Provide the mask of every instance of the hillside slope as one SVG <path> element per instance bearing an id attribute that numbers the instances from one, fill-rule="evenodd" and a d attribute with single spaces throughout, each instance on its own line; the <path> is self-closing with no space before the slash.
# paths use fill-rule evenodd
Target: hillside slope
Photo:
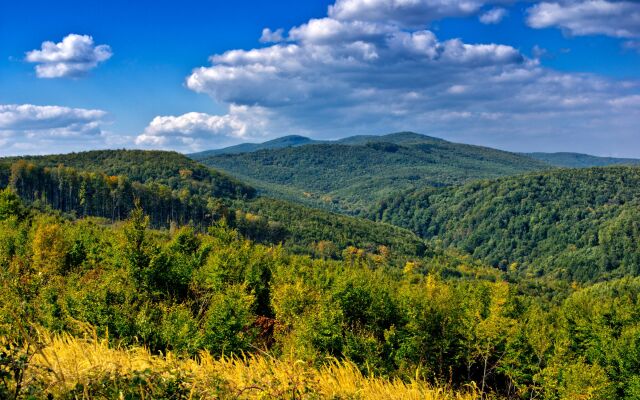
<path id="1" fill-rule="evenodd" d="M 452 143 L 439 139 L 408 132 L 382 136 L 358 136 L 335 142 L 266 150 L 237 154 L 226 154 L 204 158 L 200 161 L 207 165 L 221 170 L 247 182 L 269 196 L 295 201 L 341 212 L 357 214 L 367 210 L 376 202 L 393 194 L 415 188 L 429 186 L 436 187 L 459 184 L 475 179 L 496 177 L 551 168 L 548 164 L 520 155 L 483 147 Z"/>
<path id="2" fill-rule="evenodd" d="M 454 246 L 494 265 L 531 275 L 585 281 L 607 277 L 640 274 L 640 167 L 603 167 L 588 169 L 566 169 L 470 183 L 459 187 L 414 191 L 382 202 L 373 218 L 408 228 L 427 239 L 437 239 L 447 246 Z"/>
<path id="3" fill-rule="evenodd" d="M 191 154 L 188 156 L 196 160 L 201 160 L 211 156 L 223 154 L 237 154 L 267 149 L 273 149 L 299 146 L 309 144 L 321 143 L 322 142 L 305 137 L 296 135 L 289 135 L 261 143 L 244 143 L 219 149 L 209 150 Z"/>
<path id="4" fill-rule="evenodd" d="M 615 165 L 640 165 L 640 159 L 604 157 L 600 157 L 586 154 L 565 152 L 560 152 L 558 153 L 524 153 L 525 155 L 558 167 L 579 168 L 593 167 Z"/>
<path id="5" fill-rule="evenodd" d="M 265 198 L 254 199 L 255 189 L 175 152 L 112 150 L 48 156 L 0 159 L 0 189 L 9 186 L 27 202 L 41 208 L 51 208 L 76 217 L 95 216 L 115 221 L 127 218 L 138 201 L 148 215 L 154 227 L 167 227 L 173 224 L 190 224 L 203 230 L 223 218 L 247 237 L 263 243 L 277 244 L 281 242 L 299 253 L 319 253 L 318 242 L 325 256 L 340 258 L 343 250 L 352 245 L 375 254 L 380 246 L 385 246 L 393 257 L 420 256 L 426 251 L 424 241 L 408 230 L 389 225 L 314 209 L 280 200 Z"/>
<path id="6" fill-rule="evenodd" d="M 200 194 L 219 197 L 242 198 L 255 196 L 255 190 L 249 186 L 242 183 L 236 179 L 212 169 L 208 168 L 177 152 L 161 151 L 126 150 L 101 150 L 75 153 L 41 156 L 35 156 L 15 157 L 0 159 L 0 164 L 6 167 L 12 163 L 21 160 L 42 167 L 56 167 L 63 165 L 81 171 L 103 174 L 110 176 L 125 176 L 128 180 L 144 183 L 155 183 L 168 186 L 172 189 L 180 189 L 187 188 Z"/>

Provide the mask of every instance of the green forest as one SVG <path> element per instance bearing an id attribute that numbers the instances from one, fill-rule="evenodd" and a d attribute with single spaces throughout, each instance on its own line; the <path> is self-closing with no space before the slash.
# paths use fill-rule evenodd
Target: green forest
<path id="1" fill-rule="evenodd" d="M 613 277 L 640 275 L 640 167 L 604 167 L 585 169 L 564 169 L 493 180 L 485 180 L 439 190 L 427 189 L 402 194 L 381 202 L 379 209 L 373 214 L 374 218 L 409 228 L 422 237 L 446 246 L 453 246 L 503 270 L 511 270 L 523 275 L 588 282 Z"/>
<path id="2" fill-rule="evenodd" d="M 374 142 L 359 136 L 339 145 L 316 144 L 276 149 L 281 154 L 293 154 L 307 165 L 324 163 L 335 145 L 364 164 L 372 153 L 371 168 L 338 169 L 330 186 L 320 174 L 314 185 L 336 191 L 348 169 L 380 188 L 375 194 L 350 186 L 349 214 L 358 213 L 367 218 L 339 214 L 289 196 L 300 188 L 283 180 L 289 194 L 266 191 L 176 153 L 120 150 L 0 159 L 0 398 L 16 399 L 199 398 L 373 398 L 371 384 L 400 398 L 455 399 L 640 399 L 640 215 L 638 208 L 640 168 L 623 166 L 561 170 L 535 161 L 519 163 L 524 156 L 469 146 L 465 150 L 447 142 L 404 134 Z M 384 165 L 404 175 L 413 168 L 418 152 L 438 158 L 417 173 L 422 177 L 410 185 L 385 186 L 391 175 L 378 175 Z M 319 389 L 329 374 L 333 380 L 347 372 L 369 383 L 340 396 Z M 85 369 L 59 361 L 77 358 L 78 342 L 96 354 Z M 223 366 L 196 380 L 194 366 L 202 370 L 214 360 Z M 310 182 L 314 170 L 304 169 L 289 181 Z M 266 364 L 269 372 L 247 381 L 246 375 Z M 98 362 L 118 356 L 123 360 L 118 369 Z M 233 365 L 246 368 L 233 379 L 223 373 Z M 141 350 L 153 360 L 135 365 Z M 247 164 L 256 173 L 281 173 Z M 455 158 L 442 148 L 455 146 Z"/>
<path id="3" fill-rule="evenodd" d="M 348 138 L 335 142 L 309 144 L 295 147 L 267 148 L 241 153 L 221 154 L 207 157 L 202 155 L 195 156 L 202 163 L 225 172 L 249 183 L 267 195 L 344 213 L 357 215 L 366 213 L 373 204 L 397 192 L 426 186 L 439 187 L 463 183 L 475 179 L 496 177 L 551 168 L 549 164 L 525 156 L 483 147 L 452 143 L 444 140 L 409 132 L 403 132 L 378 137 L 358 136 Z"/>
<path id="4" fill-rule="evenodd" d="M 282 242 L 294 251 L 305 253 L 316 252 L 317 242 L 323 242 L 329 255 L 349 246 L 370 249 L 385 246 L 393 249 L 393 255 L 421 255 L 426 250 L 424 241 L 408 230 L 389 225 L 337 214 L 267 197 L 257 197 L 253 188 L 225 175 L 201 165 L 178 153 L 116 150 L 18 159 L 6 159 L 0 162 L 0 186 L 9 187 L 34 208 L 46 211 L 56 211 L 73 218 L 89 216 L 107 218 L 111 223 L 127 218 L 138 202 L 150 218 L 150 226 L 168 228 L 173 224 L 181 226 L 187 224 L 202 230 L 221 220 L 256 242 L 277 244 Z"/>

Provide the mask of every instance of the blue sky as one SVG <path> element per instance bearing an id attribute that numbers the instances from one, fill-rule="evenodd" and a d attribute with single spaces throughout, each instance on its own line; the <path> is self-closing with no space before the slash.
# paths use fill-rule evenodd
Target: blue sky
<path id="1" fill-rule="evenodd" d="M 410 130 L 454 140 L 518 151 L 577 151 L 603 155 L 640 157 L 640 3 L 608 0 L 509 1 L 505 0 L 341 0 L 333 1 L 205 1 L 105 2 L 55 1 L 1 2 L 0 12 L 0 155 L 61 152 L 113 147 L 173 149 L 188 152 L 249 141 L 261 141 L 288 134 L 301 134 L 317 138 L 335 138 L 356 134 Z"/>

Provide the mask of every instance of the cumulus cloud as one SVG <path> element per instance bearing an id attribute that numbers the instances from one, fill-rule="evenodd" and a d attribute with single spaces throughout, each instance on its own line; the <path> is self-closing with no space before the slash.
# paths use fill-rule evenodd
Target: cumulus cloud
<path id="1" fill-rule="evenodd" d="M 49 78 L 74 77 L 81 76 L 98 66 L 98 64 L 107 60 L 112 56 L 111 48 L 107 45 L 94 45 L 94 41 L 91 36 L 85 35 L 69 34 L 59 43 L 48 41 L 43 42 L 40 50 L 33 50 L 26 53 L 26 61 L 37 64 L 35 68 L 37 76 L 41 78 Z"/>
<path id="2" fill-rule="evenodd" d="M 494 44 L 468 44 L 456 39 L 440 42 L 432 32 L 424 30 L 408 32 L 395 27 L 358 21 L 343 22 L 325 18 L 291 29 L 289 36 L 296 39 L 297 43 L 281 44 L 254 50 L 234 50 L 211 57 L 212 66 L 198 68 L 187 78 L 187 86 L 195 91 L 206 93 L 225 103 L 274 107 L 287 105 L 298 108 L 316 102 L 338 105 L 347 102 L 361 102 L 383 91 L 399 91 L 440 85 L 442 75 L 450 75 L 451 79 L 461 79 L 463 75 L 476 69 L 523 64 L 525 59 L 517 50 L 509 46 Z"/>
<path id="3" fill-rule="evenodd" d="M 572 35 L 579 36 L 600 34 L 614 37 L 627 38 L 640 37 L 640 3 L 635 1 L 587 0 L 567 0 L 552 2 L 541 2 L 528 9 L 527 24 L 533 28 L 542 28 L 557 27 Z"/>
<path id="4" fill-rule="evenodd" d="M 484 24 L 498 24 L 506 17 L 508 13 L 506 9 L 502 8 L 494 8 L 480 15 L 479 21 Z"/>
<path id="5" fill-rule="evenodd" d="M 638 94 L 639 82 L 620 82 L 595 75 L 563 73 L 542 67 L 539 60 L 527 58 L 513 47 L 497 43 L 466 43 L 458 39 L 441 40 L 429 29 L 410 27 L 410 14 L 433 15 L 434 5 L 458 7 L 464 2 L 409 0 L 338 0 L 325 18 L 313 19 L 289 29 L 286 42 L 249 50 L 232 50 L 209 57 L 211 65 L 195 68 L 186 80 L 187 87 L 197 92 L 208 94 L 219 103 L 245 107 L 245 117 L 256 111 L 268 116 L 262 131 L 275 136 L 289 133 L 313 132 L 316 136 L 333 137 L 360 132 L 380 132 L 409 129 L 472 142 L 491 143 L 491 138 L 499 138 L 502 144 L 512 141 L 517 147 L 522 136 L 539 135 L 575 143 L 577 135 L 599 135 L 613 131 L 604 126 L 615 118 L 620 132 L 635 131 L 633 118 L 613 101 Z M 470 0 L 467 5 L 469 14 L 484 4 Z M 395 20 L 404 20 L 404 25 L 382 18 L 389 11 Z M 252 133 L 252 126 L 247 126 L 246 132 Z"/>
<path id="6" fill-rule="evenodd" d="M 483 5 L 508 2 L 497 0 L 337 0 L 335 4 L 329 7 L 329 17 L 338 20 L 351 20 L 393 23 L 404 26 L 422 27 L 433 21 L 448 17 L 461 17 L 471 15 L 479 12 Z"/>
<path id="7" fill-rule="evenodd" d="M 56 106 L 41 106 L 29 104 L 0 104 L 0 136 L 3 142 L 2 152 L 4 155 L 24 153 L 39 153 L 48 152 L 53 147 L 72 145 L 77 149 L 87 145 L 96 146 L 104 143 L 106 134 L 102 128 L 106 114 L 103 110 L 97 110 Z"/>
<path id="8" fill-rule="evenodd" d="M 262 131 L 267 122 L 265 111 L 258 108 L 252 108 L 245 106 L 231 106 L 228 114 L 220 115 L 192 112 L 177 116 L 156 116 L 135 140 L 136 145 L 151 147 L 178 149 L 194 151 L 213 146 L 222 146 L 230 143 L 238 139 L 247 139 L 249 130 L 255 135 Z"/>

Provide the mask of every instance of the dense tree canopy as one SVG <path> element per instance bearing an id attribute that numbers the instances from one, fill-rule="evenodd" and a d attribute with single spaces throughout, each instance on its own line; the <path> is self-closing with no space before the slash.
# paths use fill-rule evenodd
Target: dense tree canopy
<path id="1" fill-rule="evenodd" d="M 145 209 L 153 227 L 167 227 L 173 224 L 181 225 L 189 223 L 200 229 L 205 229 L 213 223 L 224 220 L 228 226 L 236 228 L 245 236 L 259 242 L 277 244 L 282 242 L 299 253 L 317 254 L 319 250 L 328 257 L 339 258 L 349 245 L 374 251 L 380 246 L 386 246 L 394 257 L 421 255 L 425 250 L 425 242 L 410 231 L 392 226 L 309 208 L 284 201 L 266 198 L 253 199 L 253 189 L 204 167 L 177 153 L 162 152 L 100 151 L 66 155 L 4 160 L 0 165 L 0 184 L 11 188 L 26 202 L 41 208 L 51 208 L 76 217 L 92 216 L 106 218 L 113 222 L 126 218 L 135 207 L 136 200 Z M 107 175 L 102 169 L 123 175 Z M 58 163 L 64 161 L 75 166 L 71 167 Z"/>
<path id="2" fill-rule="evenodd" d="M 295 201 L 341 212 L 356 214 L 367 210 L 377 201 L 401 191 L 428 186 L 437 187 L 463 183 L 474 179 L 495 177 L 551 168 L 547 164 L 522 155 L 476 146 L 458 144 L 413 133 L 399 133 L 380 137 L 357 136 L 330 143 L 321 143 L 292 147 L 269 149 L 237 154 L 223 154 L 201 159 L 204 164 L 220 169 L 249 183 L 270 196 Z"/>
<path id="3" fill-rule="evenodd" d="M 38 166 L 53 168 L 62 165 L 82 171 L 103 174 L 110 176 L 123 176 L 132 181 L 143 183 L 154 183 L 166 186 L 173 190 L 186 188 L 200 195 L 240 198 L 247 197 L 253 197 L 255 193 L 254 189 L 228 176 L 206 167 L 176 152 L 158 151 L 124 150 L 104 150 L 75 153 L 30 157 L 11 158 L 5 159 L 5 164 L 23 160 Z"/>
<path id="4" fill-rule="evenodd" d="M 437 240 L 446 246 L 454 246 L 493 265 L 531 276 L 544 276 L 583 281 L 594 280 L 598 278 L 640 274 L 640 228 L 640 167 L 607 167 L 588 169 L 567 169 L 521 176 L 474 182 L 458 187 L 413 191 L 382 202 L 373 218 L 411 229 L 423 238 Z"/>

